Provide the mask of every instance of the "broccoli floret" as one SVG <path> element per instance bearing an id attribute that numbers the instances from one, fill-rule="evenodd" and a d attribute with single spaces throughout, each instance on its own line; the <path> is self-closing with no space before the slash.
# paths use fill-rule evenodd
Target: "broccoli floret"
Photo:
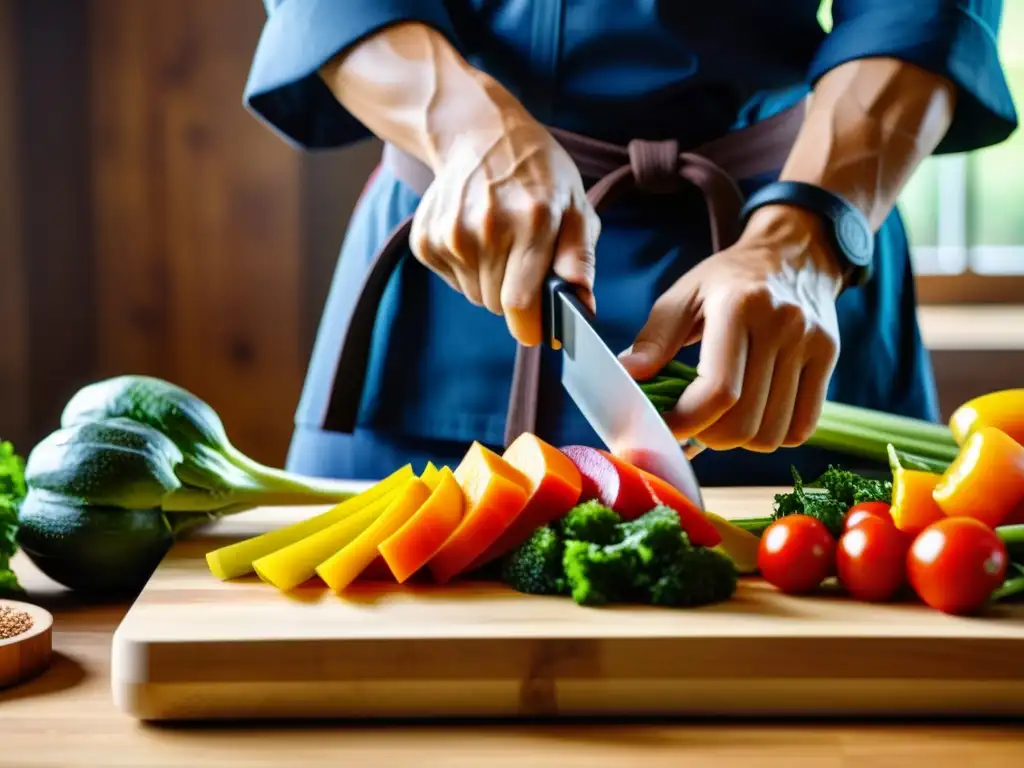
<path id="1" fill-rule="evenodd" d="M 605 545 L 614 543 L 622 539 L 622 533 L 618 526 L 622 521 L 619 515 L 611 509 L 596 500 L 592 500 L 577 505 L 567 513 L 561 522 L 562 536 L 566 539 Z"/>
<path id="2" fill-rule="evenodd" d="M 530 538 L 503 558 L 501 573 L 503 582 L 523 593 L 543 595 L 562 595 L 567 593 L 563 564 L 564 541 L 551 526 L 543 526 L 534 531 Z"/>
<path id="3" fill-rule="evenodd" d="M 566 581 L 572 597 L 578 604 L 594 606 L 626 601 L 635 591 L 635 582 L 643 570 L 639 549 L 627 542 L 602 546 L 597 544 L 581 541 L 569 540 L 565 545 L 563 561 Z"/>
<path id="4" fill-rule="evenodd" d="M 664 564 L 650 587 L 650 600 L 651 604 L 681 607 L 693 607 L 727 600 L 733 595 L 737 587 L 738 573 L 732 560 L 718 551 L 702 547 L 685 546 L 671 561 Z"/>
<path id="5" fill-rule="evenodd" d="M 736 590 L 737 574 L 731 560 L 718 552 L 691 545 L 687 536 L 681 529 L 678 514 L 667 507 L 659 506 L 639 518 L 619 525 L 623 537 L 617 543 L 606 545 L 570 541 L 566 543 L 564 557 L 566 579 L 573 598 L 578 604 L 599 605 L 614 602 L 632 602 L 691 607 L 727 599 Z"/>
<path id="6" fill-rule="evenodd" d="M 862 502 L 879 501 L 891 504 L 892 482 L 885 480 L 863 478 L 853 472 L 833 466 L 829 466 L 828 470 L 819 478 L 816 484 L 828 491 L 834 499 L 844 504 L 848 508 Z"/>
<path id="7" fill-rule="evenodd" d="M 794 488 L 792 492 L 775 495 L 773 518 L 777 519 L 794 514 L 803 514 L 820 520 L 834 537 L 838 537 L 842 532 L 845 516 L 849 506 L 838 500 L 827 491 L 807 491 L 795 467 L 792 471 L 794 479 Z"/>

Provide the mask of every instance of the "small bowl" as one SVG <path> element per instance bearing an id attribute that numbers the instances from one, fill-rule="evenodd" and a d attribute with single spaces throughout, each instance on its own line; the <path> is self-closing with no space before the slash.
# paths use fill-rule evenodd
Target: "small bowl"
<path id="1" fill-rule="evenodd" d="M 14 637 L 0 640 L 0 690 L 26 680 L 42 672 L 49 666 L 52 655 L 52 633 L 53 617 L 47 610 L 31 604 L 8 600 L 0 600 L 0 606 L 27 613 L 32 617 L 32 626 L 28 631 Z"/>

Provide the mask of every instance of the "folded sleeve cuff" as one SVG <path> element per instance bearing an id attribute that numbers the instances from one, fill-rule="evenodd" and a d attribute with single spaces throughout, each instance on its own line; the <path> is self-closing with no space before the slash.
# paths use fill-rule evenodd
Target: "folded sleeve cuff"
<path id="1" fill-rule="evenodd" d="M 1002 142 L 1016 129 L 1018 118 L 1000 61 L 994 27 L 964 7 L 944 4 L 940 9 L 926 0 L 909 0 L 905 4 L 891 0 L 885 4 L 879 3 L 869 11 L 835 19 L 835 26 L 812 61 L 809 76 L 812 83 L 837 66 L 852 60 L 877 57 L 895 58 L 918 66 L 953 81 L 958 90 L 957 104 L 951 127 L 934 154 L 942 154 L 969 151 Z"/>
<path id="2" fill-rule="evenodd" d="M 455 33 L 442 0 L 282 0 L 271 10 L 256 48 L 244 94 L 244 104 L 248 109 L 291 143 L 307 149 L 338 147 L 368 136 L 369 131 L 341 106 L 318 75 L 319 68 L 336 55 L 383 28 L 395 23 L 410 21 L 423 23 L 437 29 L 455 45 Z"/>

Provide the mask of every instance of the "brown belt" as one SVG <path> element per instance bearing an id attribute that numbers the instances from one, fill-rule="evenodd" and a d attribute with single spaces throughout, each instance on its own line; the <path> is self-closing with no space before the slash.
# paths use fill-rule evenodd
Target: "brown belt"
<path id="1" fill-rule="evenodd" d="M 624 147 L 557 129 L 550 129 L 552 134 L 573 158 L 585 182 L 590 182 L 588 198 L 598 212 L 628 191 L 663 195 L 678 190 L 680 179 L 697 187 L 704 195 L 708 211 L 712 248 L 716 252 L 734 243 L 739 233 L 739 214 L 745 200 L 735 180 L 782 170 L 805 116 L 803 103 L 745 129 L 732 132 L 687 152 L 680 152 L 677 141 L 634 140 Z M 392 273 L 408 249 L 411 215 L 395 228 L 368 267 L 360 290 L 340 331 L 343 340 L 328 398 L 319 414 L 319 428 L 330 431 L 353 433 L 363 392 L 375 319 L 381 299 Z M 505 445 L 525 431 L 535 431 L 541 348 L 517 346 L 505 429 Z M 422 196 L 433 178 L 429 167 L 390 144 L 384 147 L 383 160 L 396 177 Z"/>

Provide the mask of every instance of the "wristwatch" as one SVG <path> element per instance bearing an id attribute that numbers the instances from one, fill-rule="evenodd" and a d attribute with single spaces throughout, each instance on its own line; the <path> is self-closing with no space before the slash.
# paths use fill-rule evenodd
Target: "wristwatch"
<path id="1" fill-rule="evenodd" d="M 741 223 L 744 227 L 754 211 L 766 205 L 783 204 L 797 206 L 818 216 L 824 223 L 824 231 L 835 254 L 843 265 L 844 286 L 863 285 L 870 279 L 873 271 L 874 241 L 873 232 L 865 215 L 841 196 L 813 184 L 793 181 L 775 181 L 756 191 L 748 200 L 740 213 Z"/>

